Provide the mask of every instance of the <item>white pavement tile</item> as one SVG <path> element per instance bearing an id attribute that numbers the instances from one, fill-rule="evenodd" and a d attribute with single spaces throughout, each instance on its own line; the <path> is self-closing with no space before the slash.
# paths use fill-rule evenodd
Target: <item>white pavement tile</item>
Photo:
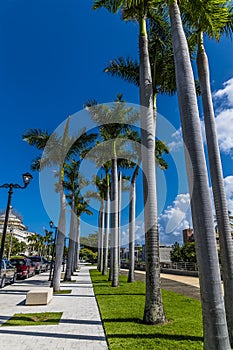
<path id="1" fill-rule="evenodd" d="M 61 283 L 61 289 L 72 289 L 72 293 L 65 295 L 55 295 L 50 303 L 44 306 L 24 306 L 27 291 L 38 286 L 38 284 L 42 286 L 49 286 L 48 274 L 44 273 L 36 276 L 25 281 L 20 281 L 13 285 L 6 287 L 0 291 L 0 303 L 1 307 L 0 324 L 4 322 L 15 313 L 46 312 L 54 311 L 57 312 L 63 312 L 59 325 L 43 326 L 36 326 L 0 327 L 0 350 L 67 350 L 71 349 L 82 350 L 106 350 L 108 349 L 102 324 L 93 290 L 88 267 L 83 266 L 76 277 L 77 283 Z"/>

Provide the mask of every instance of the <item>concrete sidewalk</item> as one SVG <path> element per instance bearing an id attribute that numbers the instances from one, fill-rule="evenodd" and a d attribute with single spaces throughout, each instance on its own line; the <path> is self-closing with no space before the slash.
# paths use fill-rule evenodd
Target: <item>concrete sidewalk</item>
<path id="1" fill-rule="evenodd" d="M 0 291 L 0 325 L 16 313 L 62 312 L 63 312 L 59 325 L 43 326 L 22 326 L 0 327 L 0 350 L 67 350 L 71 349 L 82 350 L 107 350 L 108 348 L 98 308 L 94 294 L 92 284 L 89 273 L 89 267 L 83 265 L 78 275 L 71 278 L 77 281 L 61 283 L 61 289 L 72 289 L 72 294 L 54 295 L 52 300 L 48 305 L 38 306 L 25 306 L 26 293 L 34 288 L 49 286 L 48 277 L 49 273 L 44 273 L 23 281 L 18 281 L 14 284 L 6 287 Z"/>

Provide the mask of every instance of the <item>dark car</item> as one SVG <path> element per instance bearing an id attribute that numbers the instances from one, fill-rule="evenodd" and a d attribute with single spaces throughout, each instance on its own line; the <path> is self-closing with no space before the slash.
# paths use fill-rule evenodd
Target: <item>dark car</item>
<path id="1" fill-rule="evenodd" d="M 15 266 L 17 270 L 17 278 L 23 278 L 25 279 L 31 276 L 34 276 L 35 274 L 35 267 L 31 260 L 25 257 L 12 257 L 10 260 L 11 264 Z"/>
<path id="2" fill-rule="evenodd" d="M 15 282 L 17 274 L 16 268 L 11 264 L 9 260 L 3 259 L 2 260 L 1 266 L 0 281 L 0 288 L 4 288 L 4 287 L 6 283 L 10 283 L 12 284 Z"/>
<path id="3" fill-rule="evenodd" d="M 46 269 L 49 270 L 50 270 L 51 266 L 51 260 L 45 260 L 46 265 Z"/>
<path id="4" fill-rule="evenodd" d="M 46 260 L 41 256 L 29 256 L 29 259 L 32 260 L 33 263 L 35 267 L 35 273 L 36 273 L 40 274 L 39 273 L 47 271 L 47 267 Z"/>

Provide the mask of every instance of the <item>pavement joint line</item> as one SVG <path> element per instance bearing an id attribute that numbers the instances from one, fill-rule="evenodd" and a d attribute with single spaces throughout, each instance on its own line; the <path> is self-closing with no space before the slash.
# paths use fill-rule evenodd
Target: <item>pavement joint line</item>
<path id="1" fill-rule="evenodd" d="M 39 286 L 49 286 L 48 277 L 48 273 L 44 273 L 28 279 L 28 283 L 17 281 L 14 285 L 6 286 L 0 296 L 0 304 L 3 305 L 0 320 L 0 339 L 1 349 L 10 350 L 56 350 L 60 349 L 65 350 L 73 349 L 80 350 L 108 350 L 106 339 L 103 327 L 93 289 L 89 272 L 89 267 L 82 265 L 81 272 L 77 277 L 77 283 L 67 283 L 61 284 L 61 290 L 67 287 L 72 290 L 71 294 L 58 295 L 54 295 L 51 301 L 48 305 L 36 306 L 28 306 L 22 305 L 22 301 L 26 298 L 26 291 Z M 1 327 L 1 324 L 16 313 L 20 313 L 43 312 L 42 311 L 53 312 L 59 311 L 63 312 L 61 321 L 58 325 L 38 326 L 8 326 Z"/>

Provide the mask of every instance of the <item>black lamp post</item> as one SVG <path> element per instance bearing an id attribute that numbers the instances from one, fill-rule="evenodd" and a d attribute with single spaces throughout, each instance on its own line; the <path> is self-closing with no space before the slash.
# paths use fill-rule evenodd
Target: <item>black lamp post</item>
<path id="1" fill-rule="evenodd" d="M 65 237 L 64 239 L 64 243 L 63 258 L 63 265 L 62 272 L 66 271 L 65 270 L 65 261 L 66 253 L 65 255 L 66 247 L 66 240 L 70 238 L 69 237 Z"/>
<path id="2" fill-rule="evenodd" d="M 22 175 L 23 178 L 24 186 L 21 186 L 17 184 L 11 184 L 13 183 L 0 185 L 0 188 L 9 188 L 8 194 L 8 198 L 5 216 L 5 220 L 4 222 L 2 238 L 1 242 L 0 257 L 0 271 L 1 271 L 3 255 L 4 251 L 5 241 L 7 229 L 9 214 L 11 202 L 11 200 L 13 192 L 13 188 L 18 189 L 25 189 L 29 184 L 33 178 L 31 174 L 30 173 L 26 173 Z"/>
<path id="3" fill-rule="evenodd" d="M 49 224 L 51 229 L 55 229 L 55 234 L 53 243 L 52 254 L 52 259 L 51 266 L 50 270 L 49 281 L 51 281 L 51 285 L 50 285 L 52 288 L 53 284 L 53 279 L 54 269 L 55 261 L 54 263 L 55 248 L 57 236 L 57 229 L 59 229 L 55 226 L 54 225 L 53 221 L 49 221 L 51 222 Z"/>

